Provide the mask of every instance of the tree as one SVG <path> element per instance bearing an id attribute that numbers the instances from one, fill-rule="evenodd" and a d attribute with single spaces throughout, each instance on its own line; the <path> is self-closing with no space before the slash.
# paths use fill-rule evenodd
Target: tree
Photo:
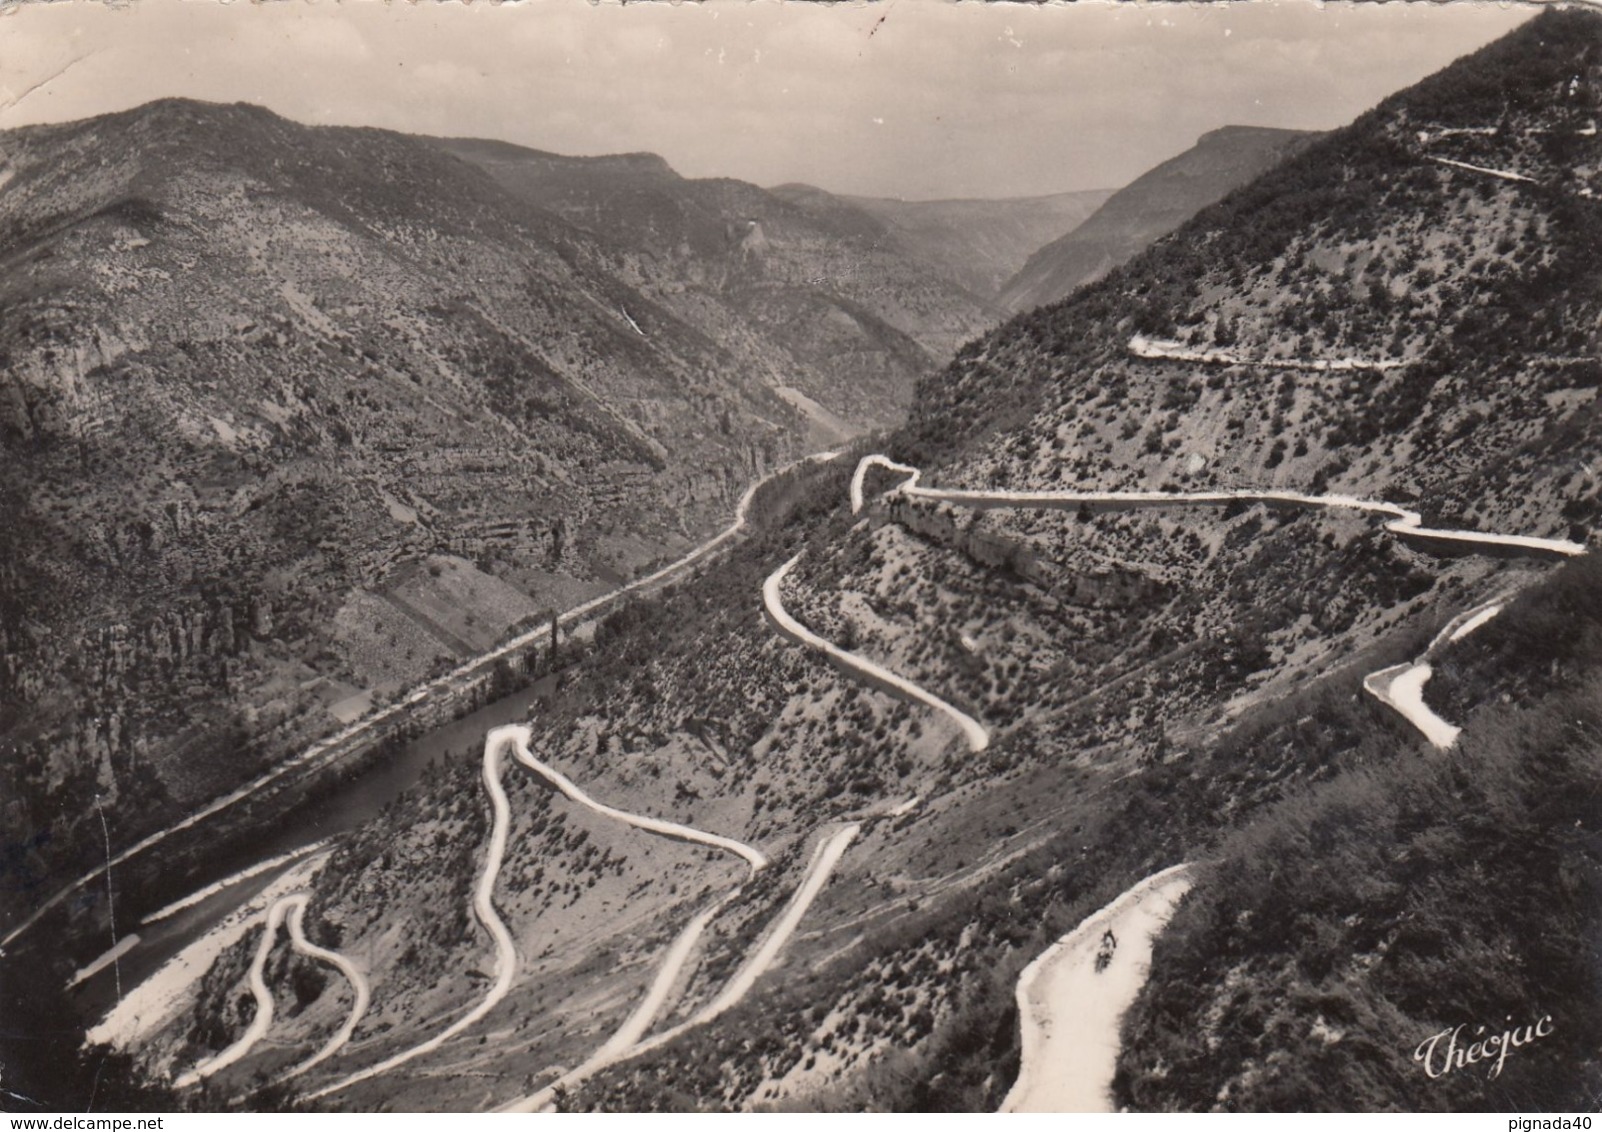
<path id="1" fill-rule="evenodd" d="M 488 696 L 488 700 L 497 700 L 509 695 L 523 686 L 523 681 L 508 658 L 502 657 L 495 660 L 492 671 Z"/>

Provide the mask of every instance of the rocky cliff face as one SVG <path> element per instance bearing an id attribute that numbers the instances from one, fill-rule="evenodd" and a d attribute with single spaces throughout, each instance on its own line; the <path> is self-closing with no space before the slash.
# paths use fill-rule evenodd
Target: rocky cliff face
<path id="1" fill-rule="evenodd" d="M 364 686 L 352 651 L 365 646 L 337 614 L 359 593 L 381 593 L 397 568 L 437 551 L 465 555 L 548 607 L 597 591 L 721 525 L 747 482 L 799 453 L 814 423 L 774 387 L 792 382 L 831 404 L 847 430 L 890 421 L 917 378 L 972 325 L 966 299 L 898 274 L 909 294 L 877 302 L 874 285 L 810 290 L 803 277 L 852 258 L 836 235 L 745 204 L 749 186 L 708 186 L 727 205 L 671 247 L 651 244 L 639 229 L 592 233 L 510 191 L 480 169 L 421 141 L 382 131 L 303 127 L 259 109 L 171 100 L 83 122 L 11 130 L 3 140 L 11 175 L 0 195 L 0 452 L 10 470 L 0 496 L 7 527 L 0 606 L 0 741 L 19 752 L 5 770 L 22 829 L 41 827 L 141 755 L 148 806 L 111 815 L 120 840 L 174 804 L 206 796 L 329 723 L 327 704 Z M 425 632 L 415 647 L 391 632 L 379 640 L 422 673 L 452 660 L 451 636 Z M 633 176 L 664 176 L 656 159 L 624 159 Z"/>
<path id="2" fill-rule="evenodd" d="M 848 206 L 819 210 L 783 191 L 770 192 L 734 179 L 683 179 L 654 154 L 572 159 L 498 142 L 454 139 L 438 142 L 443 149 L 486 171 L 512 194 L 562 217 L 618 251 L 636 287 L 742 360 L 756 379 L 798 389 L 834 413 L 866 424 L 898 424 L 916 378 L 946 360 L 958 345 L 991 322 L 985 303 L 899 242 L 882 223 Z"/>
<path id="3" fill-rule="evenodd" d="M 1567 661 L 1498 669 L 1462 708 L 1466 739 L 1535 735 L 1521 759 L 1537 770 L 1560 742 L 1593 769 L 1482 798 L 1497 758 L 1443 761 L 1363 691 L 1364 675 L 1417 655 L 1448 620 L 1495 595 L 1551 581 L 1548 563 L 1434 558 L 1357 514 L 1241 506 L 1103 514 L 1021 509 L 961 517 L 883 500 L 866 519 L 845 507 L 848 466 L 810 467 L 788 486 L 790 508 L 718 569 L 609 620 L 581 667 L 540 705 L 535 751 L 611 804 L 757 844 L 775 862 L 711 920 L 660 1027 L 694 1016 L 772 922 L 823 835 L 851 822 L 859 832 L 777 966 L 730 1012 L 557 1096 L 568 1107 L 995 1108 L 1018 1061 L 1015 978 L 1053 940 L 1159 867 L 1209 859 L 1225 840 L 1255 867 L 1198 879 L 1200 899 L 1295 860 L 1326 887 L 1286 891 L 1257 876 L 1252 905 L 1189 927 L 1193 977 L 1141 1012 L 1164 1058 L 1127 1057 L 1144 1099 L 1169 1108 L 1293 1097 L 1408 1109 L 1537 1095 L 1584 1096 L 1594 1048 L 1595 987 L 1580 974 L 1556 982 L 1516 944 L 1521 921 L 1561 907 L 1561 953 L 1580 957 L 1595 921 L 1570 916 L 1600 875 L 1584 800 L 1595 797 L 1595 698 L 1551 701 L 1536 720 L 1516 698 L 1571 678 Z M 888 445 L 936 485 L 1020 489 L 1284 488 L 1412 501 L 1430 522 L 1588 539 L 1600 505 L 1589 465 L 1601 439 L 1594 338 L 1602 308 L 1596 225 L 1602 17 L 1553 12 L 1320 141 L 1062 304 L 1020 317 L 975 344 L 921 391 L 916 419 Z M 330 1106 L 492 1106 L 546 1085 L 624 1023 L 681 928 L 729 881 L 729 863 L 610 823 L 516 774 L 501 907 L 519 947 L 520 973 L 494 1021 L 395 1073 L 331 1095 Z M 381 1013 L 344 1056 L 306 1081 L 308 1090 L 418 1041 L 480 997 L 488 940 L 467 921 L 464 901 L 485 858 L 476 766 L 461 759 L 340 846 L 315 888 L 314 907 L 370 965 Z M 1454 991 L 1490 1019 L 1535 1000 L 1576 1001 L 1576 1036 L 1551 1059 L 1528 1058 L 1488 1094 L 1478 1077 L 1447 1103 L 1396 1037 L 1438 1028 L 1440 974 L 1472 970 Z M 982 749 L 948 717 L 890 698 L 770 630 L 756 601 L 766 578 L 799 553 L 779 593 L 788 612 L 811 630 L 936 694 L 985 729 Z M 1595 559 L 1583 559 L 1537 633 L 1596 639 Z M 1492 948 L 1441 892 L 1485 892 L 1489 875 L 1508 892 Z M 1511 885 L 1497 849 L 1501 812 L 1532 824 Z M 185 1018 L 164 1037 L 167 1053 L 194 1022 L 218 1045 L 239 1025 Z M 1328 847 L 1358 822 L 1368 845 L 1323 868 Z M 238 994 L 238 950 L 218 967 L 215 1002 Z M 1226 968 L 1193 942 L 1212 932 L 1235 949 Z M 1456 803 L 1466 811 L 1447 829 L 1431 810 Z M 1459 854 L 1467 830 L 1485 852 Z"/>

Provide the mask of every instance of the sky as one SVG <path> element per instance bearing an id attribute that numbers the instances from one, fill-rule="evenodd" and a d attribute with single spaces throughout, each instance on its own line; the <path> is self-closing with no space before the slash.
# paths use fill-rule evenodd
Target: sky
<path id="1" fill-rule="evenodd" d="M 1314 4 L 1306 0 L 1254 0 L 1250 3 L 1029 5 L 920 0 L 828 5 L 764 0 L 707 0 L 698 4 L 593 4 L 585 0 L 523 0 L 518 4 L 296 0 L 225 4 L 210 0 L 136 0 L 116 6 L 84 0 L 10 6 L 0 18 L 0 128 L 88 117 L 167 96 L 254 102 L 306 123 L 368 125 L 434 135 L 489 137 L 568 154 L 655 151 L 686 176 L 731 176 L 768 186 L 800 180 L 837 192 L 916 199 L 1019 196 L 1121 186 L 1223 124 L 1329 129 L 1533 16 L 1533 8 L 1485 3 Z"/>

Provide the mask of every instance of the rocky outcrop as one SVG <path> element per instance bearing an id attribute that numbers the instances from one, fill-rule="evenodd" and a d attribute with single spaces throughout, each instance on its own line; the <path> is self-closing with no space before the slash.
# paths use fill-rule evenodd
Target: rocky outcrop
<path id="1" fill-rule="evenodd" d="M 986 524 L 981 516 L 893 494 L 868 504 L 865 512 L 876 525 L 889 521 L 939 544 L 958 551 L 987 566 L 1009 570 L 1063 600 L 1077 605 L 1127 608 L 1150 602 L 1163 593 L 1163 582 L 1138 569 L 1101 563 L 1088 567 L 1062 563 L 1044 555 L 1030 543 L 998 531 Z"/>
<path id="2" fill-rule="evenodd" d="M 510 192 L 622 247 L 626 273 L 654 300 L 716 343 L 766 384 L 796 387 L 858 427 L 897 424 L 915 381 L 993 319 L 984 304 L 958 282 L 946 261 L 935 262 L 907 241 L 897 241 L 878 220 L 839 197 L 760 188 L 734 179 L 684 179 L 662 161 L 644 156 L 571 158 L 492 141 L 447 138 L 434 144 L 485 171 Z M 642 336 L 657 333 L 632 301 L 618 314 L 621 322 Z"/>

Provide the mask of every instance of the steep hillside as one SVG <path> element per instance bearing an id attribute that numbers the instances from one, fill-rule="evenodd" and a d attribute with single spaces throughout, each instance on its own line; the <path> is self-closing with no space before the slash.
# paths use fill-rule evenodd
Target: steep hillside
<path id="1" fill-rule="evenodd" d="M 624 273 L 652 300 L 748 360 L 754 378 L 800 393 L 806 400 L 791 398 L 807 412 L 814 401 L 832 414 L 867 425 L 900 424 L 916 380 L 948 360 L 958 345 L 991 322 L 981 302 L 944 276 L 934 276 L 882 233 L 872 219 L 851 213 L 818 215 L 753 185 L 730 179 L 685 179 L 651 153 L 574 159 L 498 142 L 454 138 L 436 144 L 487 172 L 508 191 L 619 249 Z"/>
<path id="2" fill-rule="evenodd" d="M 0 750 L 5 750 L 4 819 L 17 844 L 43 837 L 52 848 L 26 868 L 19 911 L 103 831 L 84 806 L 101 794 L 113 842 L 127 845 L 159 818 L 221 794 L 278 754 L 478 651 L 515 625 L 608 588 L 723 523 L 746 484 L 798 452 L 885 419 L 932 356 L 868 310 L 822 299 L 811 321 L 755 283 L 743 309 L 703 303 L 635 264 L 655 251 L 600 240 L 509 193 L 480 170 L 415 139 L 375 130 L 303 127 L 252 107 L 166 101 L 89 121 L 8 131 L 9 178 L 0 197 L 0 451 L 8 469 L 0 499 L 8 535 L 0 562 Z M 816 371 L 787 351 L 788 338 L 839 343 Z M 828 381 L 852 391 L 830 414 L 783 381 L 823 394 Z M 933 322 L 949 314 L 927 287 L 915 299 Z"/>
<path id="3" fill-rule="evenodd" d="M 975 294 L 992 301 L 1035 251 L 1069 234 L 1109 198 L 1113 190 L 1093 190 L 1008 199 L 914 201 L 846 196 L 837 199 L 880 220 L 904 250 Z M 786 185 L 770 191 L 805 207 L 827 208 L 828 194 L 804 185 Z"/>
<path id="4" fill-rule="evenodd" d="M 1586 1105 L 1594 1090 L 1598 892 L 1595 555 L 1560 568 L 1438 556 L 1354 517 L 1258 507 L 976 511 L 883 492 L 904 476 L 868 476 L 866 524 L 813 535 L 786 585 L 786 605 L 805 626 L 930 691 L 989 730 L 982 751 L 949 737 L 935 761 L 885 727 L 807 741 L 816 758 L 845 758 L 870 799 L 916 788 L 925 798 L 895 836 L 846 858 L 837 895 L 813 912 L 818 941 L 746 1016 L 599 1077 L 572 1103 L 600 1107 L 995 1107 L 1017 1070 L 1013 977 L 1057 935 L 1161 867 L 1216 858 L 1158 951 L 1150 997 L 1132 1018 L 1113 1102 L 1160 1108 L 1481 1108 Z M 1403 501 L 1431 524 L 1594 542 L 1602 492 L 1593 464 L 1602 442 L 1596 333 L 1602 314 L 1596 179 L 1602 166 L 1602 16 L 1551 12 L 1301 151 L 1103 281 L 987 335 L 924 387 L 896 452 L 941 487 L 1010 491 L 1274 489 Z M 1461 756 L 1435 751 L 1365 689 L 1365 675 L 1422 652 L 1443 624 L 1493 596 L 1523 591 L 1479 636 L 1444 646 L 1429 703 L 1463 726 Z M 1557 1024 L 1556 1036 L 1444 1085 L 1413 1056 L 1421 1042 L 1462 1022 L 1474 1033 Z"/>
<path id="5" fill-rule="evenodd" d="M 1602 997 L 1602 946 L 1595 928 L 1602 913 L 1602 845 L 1595 834 L 1602 801 L 1598 706 L 1602 703 L 1602 569 L 1594 556 L 1561 571 L 1448 652 L 1431 688 L 1431 701 L 1469 725 L 1449 760 L 1402 759 L 1354 766 L 1305 794 L 1276 805 L 1224 841 L 1199 891 L 1158 942 L 1151 985 L 1129 1019 L 1118 1092 L 1133 1108 L 1307 1111 L 1395 1108 L 1403 1096 L 1431 1109 L 1588 1108 L 1602 1080 L 1593 1052 L 1602 1036 L 1595 1005 Z M 1292 727 L 1282 726 L 1245 747 L 1295 742 Z"/>
<path id="6" fill-rule="evenodd" d="M 549 776 L 469 750 L 301 875 L 317 940 L 364 963 L 376 1004 L 340 1055 L 253 1101 L 328 1108 L 995 1109 L 1021 1065 L 1017 977 L 1059 937 L 1160 870 L 1191 862 L 1196 884 L 1155 946 L 1151 979 L 1123 1026 L 1119 1073 L 1102 1088 L 1108 1107 L 1481 1109 L 1582 1106 L 1596 1089 L 1599 745 L 1595 701 L 1602 656 L 1594 528 L 1602 509 L 1596 332 L 1602 312 L 1596 181 L 1602 174 L 1602 15 L 1553 11 L 1304 149 L 1101 280 L 993 331 L 920 388 L 913 422 L 886 444 L 902 467 L 857 451 L 799 470 L 759 501 L 756 531 L 719 567 L 616 613 L 540 687 L 528 748 L 610 809 L 548 792 Z M 254 940 L 242 932 L 213 963 L 196 996 L 132 1044 L 139 1067 L 160 1081 L 242 1041 Z M 1441 1085 L 1412 1053 L 1434 1033 L 1501 1020 L 1551 1028 L 1493 1078 L 1478 1070 Z M 212 1100 L 241 1096 L 336 1033 L 346 998 L 308 992 L 295 1021 L 214 1078 Z M 1401 671 L 1462 734 L 1441 745 L 1372 678 Z M 749 846 L 761 864 L 617 819 L 644 814 Z M 299 995 L 283 941 L 267 952 L 277 996 Z M 498 913 L 466 912 L 487 877 Z"/>
<path id="7" fill-rule="evenodd" d="M 1315 135 L 1289 130 L 1231 126 L 1208 132 L 1190 149 L 1161 164 L 1113 194 L 1088 219 L 1031 253 L 1026 263 L 998 289 L 1000 307 L 1015 313 L 1056 301 L 1125 262 L 1201 210 L 1303 148 Z"/>
<path id="8" fill-rule="evenodd" d="M 1569 15 L 1541 20 L 1384 103 L 1199 215 L 1150 251 L 1060 304 L 1029 313 L 967 348 L 945 375 L 925 387 L 910 433 L 917 456 L 971 447 L 953 481 L 1021 487 L 1079 484 L 1099 487 L 1288 486 L 1418 502 L 1428 516 L 1487 528 L 1582 534 L 1597 512 L 1598 481 L 1587 469 L 1598 426 L 1598 327 L 1602 298 L 1594 192 L 1599 158 L 1593 16 Z"/>

